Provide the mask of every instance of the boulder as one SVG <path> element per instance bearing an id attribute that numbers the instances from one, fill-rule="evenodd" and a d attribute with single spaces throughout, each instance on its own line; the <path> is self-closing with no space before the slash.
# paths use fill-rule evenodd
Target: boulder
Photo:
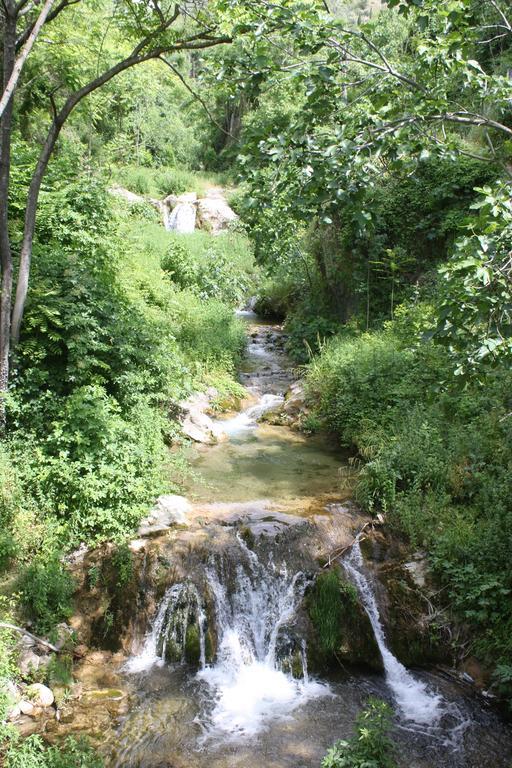
<path id="1" fill-rule="evenodd" d="M 177 495 L 163 495 L 158 498 L 155 506 L 151 511 L 148 517 L 141 521 L 138 533 L 141 537 L 166 530 L 172 525 L 188 525 L 187 513 L 191 510 L 191 505 L 185 497 Z"/>
<path id="2" fill-rule="evenodd" d="M 31 672 L 35 672 L 40 668 L 41 658 L 30 648 L 21 651 L 19 665 L 20 670 L 23 677 L 27 677 Z"/>
<path id="3" fill-rule="evenodd" d="M 227 439 L 227 436 L 219 425 L 211 419 L 206 412 L 210 407 L 211 401 L 211 397 L 204 393 L 196 393 L 186 400 L 179 403 L 183 415 L 182 430 L 185 435 L 196 442 L 207 444 L 214 444 Z"/>
<path id="4" fill-rule="evenodd" d="M 285 401 L 283 409 L 286 414 L 293 418 L 298 418 L 306 408 L 306 400 L 303 385 L 299 382 L 292 384 L 286 394 Z"/>
<path id="5" fill-rule="evenodd" d="M 237 214 L 233 211 L 220 191 L 218 192 L 212 191 L 206 197 L 199 200 L 197 204 L 197 213 L 199 225 L 202 229 L 210 231 L 214 236 L 228 229 L 230 225 L 238 219 Z"/>
<path id="6" fill-rule="evenodd" d="M 54 695 L 50 688 L 40 683 L 34 683 L 26 688 L 25 696 L 33 703 L 34 707 L 41 707 L 46 708 L 51 706 L 54 702 Z"/>
<path id="7" fill-rule="evenodd" d="M 32 702 L 24 699 L 19 702 L 19 708 L 22 714 L 29 716 L 33 716 L 35 712 L 36 708 Z"/>

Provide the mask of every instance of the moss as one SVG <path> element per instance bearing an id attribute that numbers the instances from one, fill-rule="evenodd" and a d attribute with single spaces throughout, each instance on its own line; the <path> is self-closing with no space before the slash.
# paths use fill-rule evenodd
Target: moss
<path id="1" fill-rule="evenodd" d="M 187 627 L 185 642 L 185 660 L 191 664 L 199 664 L 200 660 L 200 634 L 197 624 L 192 624 Z"/>
<path id="2" fill-rule="evenodd" d="M 381 578 L 386 588 L 388 598 L 387 623 L 387 635 L 392 652 L 407 666 L 422 665 L 434 662 L 450 661 L 450 650 L 449 643 L 438 626 L 432 623 L 428 617 L 428 602 L 400 565 L 389 567 L 381 573 Z"/>
<path id="3" fill-rule="evenodd" d="M 382 671 L 382 659 L 367 615 L 360 603 L 356 588 L 343 577 L 338 566 L 319 574 L 307 600 L 307 609 L 315 631 L 315 637 L 308 647 L 308 659 L 312 669 L 320 669 L 342 663 L 369 667 L 378 671 Z"/>
<path id="4" fill-rule="evenodd" d="M 339 571 L 334 568 L 318 575 L 308 601 L 310 617 L 317 634 L 319 647 L 323 653 L 334 653 L 339 647 L 341 640 L 341 628 L 342 606 L 340 596 L 340 578 Z"/>

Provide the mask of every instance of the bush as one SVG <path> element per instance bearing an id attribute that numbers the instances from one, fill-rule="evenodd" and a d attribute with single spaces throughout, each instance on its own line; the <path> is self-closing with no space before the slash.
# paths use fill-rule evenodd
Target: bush
<path id="1" fill-rule="evenodd" d="M 341 444 L 357 452 L 363 463 L 356 486 L 356 498 L 369 512 L 385 511 L 389 522 L 396 530 L 407 535 L 413 546 L 427 548 L 448 600 L 457 617 L 471 628 L 471 650 L 493 666 L 507 664 L 511 651 L 512 609 L 508 597 L 512 592 L 512 575 L 501 565 L 512 558 L 512 529 L 511 496 L 512 430 L 510 388 L 510 372 L 506 366 L 486 372 L 484 387 L 477 381 L 463 383 L 454 375 L 448 351 L 420 338 L 417 318 L 430 315 L 418 308 L 408 315 L 399 310 L 397 320 L 380 332 L 363 334 L 354 338 L 338 336 L 324 346 L 321 354 L 310 365 L 306 382 L 314 416 L 338 434 Z"/>
<path id="2" fill-rule="evenodd" d="M 322 762 L 322 768 L 396 768 L 396 764 L 393 758 L 393 745 L 388 736 L 391 725 L 391 709 L 385 702 L 375 699 L 370 699 L 365 709 L 358 717 L 356 725 L 356 735 L 350 740 L 340 740 L 328 751 Z"/>
<path id="3" fill-rule="evenodd" d="M 248 296 L 254 277 L 253 255 L 249 240 L 242 232 L 229 232 L 214 238 L 207 233 L 197 232 L 191 235 L 170 235 L 167 250 L 161 261 L 162 269 L 167 272 L 174 283 L 183 289 L 191 290 L 203 299 L 215 298 L 227 304 L 237 306 Z"/>
<path id="4" fill-rule="evenodd" d="M 27 619 L 33 622 L 35 631 L 46 635 L 60 622 L 68 618 L 72 612 L 72 606 L 71 599 L 75 589 L 75 584 L 70 574 L 54 555 L 46 562 L 40 560 L 27 567 L 20 575 L 19 584 L 21 595 L 21 603 Z"/>
<path id="5" fill-rule="evenodd" d="M 16 731 L 12 729 L 5 755 L 5 768 L 103 768 L 104 763 L 101 757 L 82 739 L 77 741 L 69 736 L 62 747 L 55 746 L 47 747 L 39 736 L 31 736 L 24 740 L 19 737 Z"/>

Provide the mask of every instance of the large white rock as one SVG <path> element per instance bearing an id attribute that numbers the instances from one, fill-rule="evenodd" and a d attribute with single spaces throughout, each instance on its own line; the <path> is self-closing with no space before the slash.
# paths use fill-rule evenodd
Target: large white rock
<path id="1" fill-rule="evenodd" d="M 213 444 L 226 440 L 227 436 L 220 425 L 212 420 L 205 411 L 210 407 L 211 397 L 206 393 L 196 393 L 186 400 L 179 403 L 184 415 L 182 423 L 182 430 L 185 435 L 196 442 L 207 444 Z"/>
<path id="2" fill-rule="evenodd" d="M 200 227 L 209 231 L 213 234 L 218 234 L 228 229 L 230 225 L 239 218 L 229 205 L 221 193 L 210 192 L 208 196 L 198 200 L 197 207 L 198 222 Z"/>
<path id="3" fill-rule="evenodd" d="M 172 525 L 188 525 L 189 523 L 187 516 L 192 507 L 188 500 L 185 497 L 177 495 L 163 495 L 158 498 L 155 506 L 151 511 L 147 518 L 141 521 L 139 529 L 139 536 L 145 536 L 162 531 L 167 530 Z"/>
<path id="4" fill-rule="evenodd" d="M 21 700 L 18 705 L 20 710 L 22 714 L 30 716 L 34 714 L 36 708 L 34 704 L 30 701 L 25 700 Z"/>
<path id="5" fill-rule="evenodd" d="M 39 706 L 45 708 L 50 707 L 54 702 L 54 695 L 50 688 L 40 683 L 34 683 L 26 688 L 25 693 L 25 697 L 32 702 L 35 707 Z"/>

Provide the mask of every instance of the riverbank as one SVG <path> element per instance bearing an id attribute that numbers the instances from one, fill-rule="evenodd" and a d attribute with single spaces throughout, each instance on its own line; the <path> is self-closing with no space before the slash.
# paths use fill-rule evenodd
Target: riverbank
<path id="1" fill-rule="evenodd" d="M 250 396 L 243 412 L 214 417 L 229 438 L 215 445 L 190 447 L 197 478 L 190 486 L 187 499 L 167 496 L 160 506 L 167 515 L 163 527 L 129 543 L 122 571 L 115 547 L 87 554 L 74 567 L 81 586 L 75 600 L 80 609 L 71 621 L 84 659 L 76 665 L 67 703 L 58 702 L 59 721 L 50 716 L 36 725 L 51 740 L 82 732 L 97 740 L 109 766 L 189 766 L 191 753 L 197 766 L 260 768 L 264 762 L 283 768 L 313 768 L 335 738 L 349 737 L 356 715 L 371 694 L 389 702 L 395 711 L 394 736 L 401 752 L 400 765 L 422 768 L 481 766 L 482 754 L 492 754 L 495 766 L 507 766 L 512 747 L 510 730 L 466 685 L 435 670 L 406 672 L 400 661 L 413 666 L 438 663 L 424 602 L 429 595 L 420 560 L 405 561 L 399 546 L 378 532 L 364 543 L 365 563 L 359 562 L 366 592 L 356 591 L 340 561 L 332 571 L 334 582 L 321 567 L 331 553 L 345 551 L 371 519 L 341 497 L 336 487 L 339 469 L 345 467 L 344 455 L 286 427 L 259 423 L 266 407 L 278 407 L 292 380 L 276 327 L 249 328 L 249 349 L 241 376 Z M 395 676 L 382 675 L 385 654 L 393 660 Z M 384 628 L 379 652 L 374 632 L 381 624 Z M 24 729 L 35 720 L 24 717 Z"/>

